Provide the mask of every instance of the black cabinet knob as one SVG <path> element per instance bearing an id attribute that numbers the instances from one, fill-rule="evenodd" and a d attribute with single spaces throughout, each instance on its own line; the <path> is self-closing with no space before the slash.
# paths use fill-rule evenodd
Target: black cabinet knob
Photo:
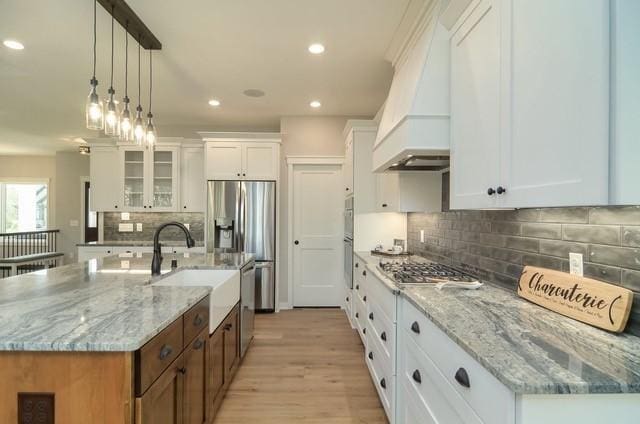
<path id="1" fill-rule="evenodd" d="M 346 302 L 349 302 L 349 297 L 346 297 L 345 301 L 346 299 Z"/>
<path id="2" fill-rule="evenodd" d="M 356 285 L 356 290 L 359 290 L 359 285 Z"/>
<path id="3" fill-rule="evenodd" d="M 199 314 L 198 313 L 194 319 L 193 324 L 193 325 L 197 327 L 201 326 L 202 325 L 204 321 L 203 317 Z"/>
<path id="4" fill-rule="evenodd" d="M 182 207 L 185 209 L 188 207 L 186 205 Z"/>
<path id="5" fill-rule="evenodd" d="M 420 329 L 419 325 L 415 320 L 410 327 L 413 332 L 417 334 L 420 334 Z"/>
<path id="6" fill-rule="evenodd" d="M 159 359 L 162 360 L 166 359 L 166 358 L 172 354 L 173 350 L 171 346 L 169 345 L 163 345 L 160 351 L 159 355 Z"/>
<path id="7" fill-rule="evenodd" d="M 146 204 L 144 207 L 143 205 L 143 208 L 147 208 Z"/>
<path id="8" fill-rule="evenodd" d="M 363 298 L 363 301 L 366 302 L 367 301 L 367 297 L 366 294 Z"/>
<path id="9" fill-rule="evenodd" d="M 371 350 L 368 355 L 368 358 L 371 360 L 373 360 L 373 353 Z"/>
<path id="10" fill-rule="evenodd" d="M 386 332 L 382 332 L 380 336 L 383 341 L 386 341 L 387 339 Z"/>
<path id="11" fill-rule="evenodd" d="M 464 368 L 459 368 L 456 373 L 454 379 L 462 386 L 468 388 L 470 388 L 470 380 L 468 374 Z"/>
<path id="12" fill-rule="evenodd" d="M 359 314 L 360 313 L 356 312 L 355 317 L 358 318 L 359 318 Z"/>
<path id="13" fill-rule="evenodd" d="M 186 368 L 182 367 L 183 368 L 179 368 L 178 371 L 182 374 L 186 374 L 187 371 Z"/>
<path id="14" fill-rule="evenodd" d="M 241 174 L 239 173 L 237 173 L 238 178 Z"/>
<path id="15" fill-rule="evenodd" d="M 297 240 L 295 240 L 294 243 L 295 245 L 299 245 L 299 241 Z"/>
<path id="16" fill-rule="evenodd" d="M 118 207 L 117 205 L 114 206 L 116 210 Z"/>
<path id="17" fill-rule="evenodd" d="M 358 268 L 359 267 L 359 263 L 356 263 L 355 266 L 355 268 Z"/>
<path id="18" fill-rule="evenodd" d="M 507 190 L 501 186 L 498 186 L 496 191 L 498 195 L 505 193 L 506 193 Z"/>
<path id="19" fill-rule="evenodd" d="M 372 320 L 374 319 L 374 316 L 372 311 L 370 314 L 369 312 L 369 319 Z"/>
<path id="20" fill-rule="evenodd" d="M 386 382 L 385 378 L 382 378 L 380 381 L 380 386 L 385 389 L 386 389 Z"/>
<path id="21" fill-rule="evenodd" d="M 495 194 L 496 191 L 492 188 L 490 188 L 487 190 L 487 194 L 490 196 L 494 194 Z"/>
<path id="22" fill-rule="evenodd" d="M 363 328 L 362 332 L 364 333 L 362 334 L 366 334 L 366 328 Z"/>
<path id="23" fill-rule="evenodd" d="M 418 383 L 421 384 L 421 375 L 418 369 L 414 370 L 414 371 L 412 375 L 413 380 Z"/>
<path id="24" fill-rule="evenodd" d="M 366 270 L 362 272 L 362 275 L 366 277 L 367 273 L 366 274 Z"/>
<path id="25" fill-rule="evenodd" d="M 349 188 L 347 187 L 346 186 L 345 191 L 349 191 Z"/>
<path id="26" fill-rule="evenodd" d="M 246 176 L 245 172 L 244 174 L 243 172 L 242 176 Z"/>
<path id="27" fill-rule="evenodd" d="M 233 325 L 229 323 L 227 324 L 222 328 L 226 331 L 228 331 L 232 329 Z"/>
<path id="28" fill-rule="evenodd" d="M 198 338 L 194 343 L 193 346 L 194 350 L 198 350 L 202 348 L 204 346 L 204 342 L 202 339 Z"/>
<path id="29" fill-rule="evenodd" d="M 384 208 L 386 208 L 388 205 L 385 203 L 383 203 L 382 206 Z"/>

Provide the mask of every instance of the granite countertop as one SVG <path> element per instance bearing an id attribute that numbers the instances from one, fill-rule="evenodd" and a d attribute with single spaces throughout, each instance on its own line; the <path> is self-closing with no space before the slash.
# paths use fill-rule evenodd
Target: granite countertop
<path id="1" fill-rule="evenodd" d="M 134 351 L 138 349 L 186 311 L 210 293 L 209 288 L 195 287 L 163 287 L 151 285 L 150 265 L 153 254 L 113 256 L 7 278 L 0 281 L 0 351 Z M 254 259 L 252 254 L 233 253 L 191 254 L 164 254 L 162 274 L 170 273 L 171 259 L 178 259 L 178 270 L 187 268 L 210 269 L 239 269 Z"/>
<path id="2" fill-rule="evenodd" d="M 116 241 L 90 242 L 76 244 L 77 247 L 130 247 L 153 247 L 153 241 L 149 240 L 143 241 L 145 240 L 135 241 L 118 240 Z M 162 246 L 171 247 L 186 247 L 186 242 L 183 240 L 169 240 L 167 241 L 161 241 Z M 196 247 L 200 247 L 204 246 L 204 241 L 196 241 Z"/>
<path id="3" fill-rule="evenodd" d="M 380 276 L 385 285 L 394 284 L 399 295 L 405 297 L 456 343 L 506 386 L 518 394 L 610 393 L 640 393 L 640 338 L 626 333 L 614 334 L 571 319 L 543 308 L 518 297 L 515 292 L 488 283 L 476 290 L 467 290 L 452 288 L 436 289 L 432 286 L 403 286 L 384 276 L 377 267 L 380 258 L 364 252 L 355 252 L 367 264 L 367 268 Z"/>

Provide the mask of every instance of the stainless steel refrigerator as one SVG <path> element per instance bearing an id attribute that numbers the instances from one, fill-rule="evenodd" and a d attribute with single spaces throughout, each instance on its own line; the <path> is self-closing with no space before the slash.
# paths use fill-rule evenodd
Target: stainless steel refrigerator
<path id="1" fill-rule="evenodd" d="M 267 181 L 208 181 L 207 242 L 207 251 L 245 252 L 254 254 L 256 263 L 255 274 L 256 285 L 255 290 L 255 310 L 260 311 L 275 311 L 275 273 L 276 189 L 275 182 Z"/>

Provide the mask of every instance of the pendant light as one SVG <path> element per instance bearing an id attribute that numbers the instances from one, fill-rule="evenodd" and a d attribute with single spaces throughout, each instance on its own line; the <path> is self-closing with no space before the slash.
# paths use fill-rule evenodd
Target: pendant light
<path id="1" fill-rule="evenodd" d="M 86 114 L 86 128 L 92 130 L 102 130 L 104 127 L 104 122 L 103 105 L 97 93 L 97 88 L 98 82 L 95 76 L 96 72 L 96 55 L 97 33 L 96 13 L 97 5 L 97 0 L 94 0 L 93 27 L 93 75 L 90 81 L 91 89 L 87 101 L 85 110 Z"/>
<path id="2" fill-rule="evenodd" d="M 136 117 L 133 130 L 135 143 L 140 146 L 144 145 L 145 137 L 145 130 L 142 117 L 142 112 L 143 110 L 140 103 L 141 91 L 141 85 L 140 62 L 140 42 L 138 42 L 138 105 L 136 109 Z"/>
<path id="3" fill-rule="evenodd" d="M 105 126 L 104 129 L 107 136 L 117 137 L 119 134 L 119 114 L 117 101 L 114 99 L 115 91 L 113 87 L 114 45 L 114 10 L 115 8 L 112 4 L 111 19 L 111 70 L 110 79 L 109 98 L 106 104 Z"/>
<path id="4" fill-rule="evenodd" d="M 128 142 L 133 140 L 133 124 L 129 107 L 130 100 L 128 96 L 128 22 L 127 20 L 125 35 L 125 95 L 123 99 L 123 109 L 120 118 L 120 131 L 119 136 L 122 141 Z"/>
<path id="5" fill-rule="evenodd" d="M 152 88 L 153 84 L 152 59 L 152 49 L 149 49 L 149 111 L 147 117 L 146 139 L 147 147 L 152 150 L 155 148 L 155 144 L 157 140 L 157 135 L 155 127 L 153 122 L 152 105 Z"/>

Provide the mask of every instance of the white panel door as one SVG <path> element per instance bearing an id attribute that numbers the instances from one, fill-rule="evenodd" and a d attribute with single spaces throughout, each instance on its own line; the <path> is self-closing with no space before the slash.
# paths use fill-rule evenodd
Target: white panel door
<path id="1" fill-rule="evenodd" d="M 340 306 L 343 288 L 342 275 L 343 207 L 343 179 L 341 165 L 295 165 L 293 172 L 293 211 L 289 211 L 293 218 L 293 237 L 294 241 L 293 252 L 293 306 Z"/>
<path id="2" fill-rule="evenodd" d="M 279 165 L 278 156 L 278 148 L 275 144 L 261 143 L 243 143 L 242 148 L 242 179 L 251 180 L 276 180 Z"/>
<path id="3" fill-rule="evenodd" d="M 498 186 L 499 174 L 500 142 L 500 70 L 501 63 L 500 36 L 500 19 L 499 0 L 482 0 L 472 13 L 457 30 L 451 40 L 451 209 L 483 208 L 496 206 L 497 195 L 488 195 L 488 188 Z"/>
<path id="4" fill-rule="evenodd" d="M 236 180 L 240 179 L 242 171 L 242 147 L 240 143 L 226 142 L 208 142 L 206 148 L 206 176 L 207 180 Z"/>
<path id="5" fill-rule="evenodd" d="M 583 0 L 576 2 L 566 2 L 555 0 L 513 0 L 505 3 L 513 9 L 504 15 L 503 31 L 505 59 L 503 76 L 508 97 L 503 101 L 506 114 L 503 121 L 506 131 L 502 151 L 500 185 L 508 190 L 499 197 L 503 207 L 528 207 L 593 205 L 608 204 L 609 98 L 609 0 Z"/>
<path id="6" fill-rule="evenodd" d="M 120 166 L 120 156 L 116 147 L 92 147 L 92 152 L 90 156 L 90 180 L 92 197 L 90 197 L 91 203 L 91 209 L 100 212 L 122 210 L 122 204 L 121 197 L 122 189 L 121 180 L 119 176 Z M 115 169 L 116 175 L 113 174 Z"/>
<path id="7" fill-rule="evenodd" d="M 186 147 L 182 149 L 181 155 L 180 182 L 181 187 L 180 194 L 181 202 L 179 210 L 185 212 L 204 212 L 206 205 L 206 183 L 204 173 L 204 149 L 201 147 Z"/>

